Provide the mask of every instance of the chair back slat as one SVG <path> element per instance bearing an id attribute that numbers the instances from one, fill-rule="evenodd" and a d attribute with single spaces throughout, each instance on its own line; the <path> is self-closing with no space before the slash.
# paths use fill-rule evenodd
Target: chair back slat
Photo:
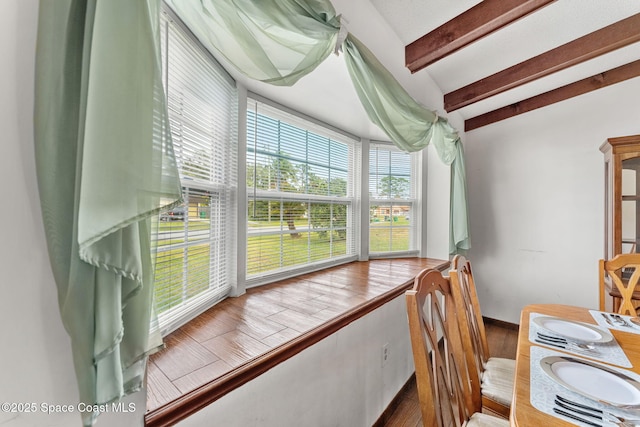
<path id="1" fill-rule="evenodd" d="M 468 420 L 473 413 L 481 410 L 481 406 L 476 403 L 467 368 L 467 363 L 462 345 L 459 327 L 449 279 L 443 276 L 439 271 L 428 269 L 423 271 L 416 277 L 413 288 L 405 293 L 406 297 L 409 324 L 419 398 L 424 425 L 436 427 L 461 426 Z"/>
<path id="2" fill-rule="evenodd" d="M 470 262 L 463 255 L 457 255 L 453 258 L 449 273 L 454 301 L 460 325 L 461 338 L 464 347 L 469 346 L 470 350 L 466 351 L 467 365 L 475 368 L 469 373 L 475 396 L 481 396 L 480 378 L 490 357 L 488 342 L 485 329 Z"/>
<path id="3" fill-rule="evenodd" d="M 633 303 L 634 300 L 633 295 L 640 280 L 640 254 L 636 253 L 620 254 L 609 260 L 599 260 L 600 310 L 605 312 L 605 286 L 608 279 L 611 283 L 616 288 L 620 295 L 621 302 L 619 308 L 615 311 L 620 314 L 635 316 L 637 311 Z"/>

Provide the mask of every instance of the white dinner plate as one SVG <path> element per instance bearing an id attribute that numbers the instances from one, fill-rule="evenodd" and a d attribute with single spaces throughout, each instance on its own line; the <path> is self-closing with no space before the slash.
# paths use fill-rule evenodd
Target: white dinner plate
<path id="1" fill-rule="evenodd" d="M 560 336 L 576 341 L 588 343 L 602 343 L 612 341 L 613 337 L 611 334 L 596 326 L 581 322 L 578 322 L 560 318 L 548 316 L 540 316 L 533 319 L 534 323 L 548 331 Z"/>
<path id="2" fill-rule="evenodd" d="M 550 356 L 541 359 L 540 363 L 542 370 L 555 381 L 566 388 L 588 398 L 615 406 L 625 407 L 630 406 L 640 406 L 640 383 L 633 379 L 615 370 L 585 360 L 562 356 Z"/>

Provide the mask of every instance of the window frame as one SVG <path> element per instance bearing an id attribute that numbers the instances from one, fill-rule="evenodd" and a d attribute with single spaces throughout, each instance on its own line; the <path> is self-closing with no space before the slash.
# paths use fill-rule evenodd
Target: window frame
<path id="1" fill-rule="evenodd" d="M 230 295 L 237 286 L 237 249 L 236 240 L 225 238 L 227 228 L 238 228 L 228 211 L 237 209 L 238 174 L 237 153 L 227 141 L 238 141 L 238 114 L 239 92 L 235 81 L 168 6 L 163 5 L 160 24 L 162 28 L 163 77 L 175 154 L 179 169 L 184 201 L 181 205 L 160 212 L 155 236 L 156 250 L 156 276 L 154 294 L 158 328 L 162 335 L 166 335 Z M 193 85 L 192 81 L 180 77 L 192 68 L 198 71 L 193 82 L 200 77 L 206 87 L 216 95 L 212 98 L 199 99 L 202 95 Z M 226 112 L 222 119 L 226 125 L 215 129 L 203 128 L 198 114 L 205 107 L 208 120 L 218 115 L 217 110 Z M 192 212 L 195 208 L 191 195 L 210 206 L 203 219 L 199 208 L 196 217 Z M 167 213 L 182 208 L 180 224 L 173 222 Z M 159 288 L 159 273 L 170 287 Z M 194 273 L 201 265 L 192 266 L 196 262 L 206 266 L 206 270 Z M 205 160 L 195 161 L 200 147 Z M 165 301 L 159 301 L 159 292 L 167 292 Z M 199 251 L 197 261 L 188 255 L 194 251 Z M 171 52 L 180 52 L 179 56 L 171 61 Z M 218 170 L 222 162 L 226 175 Z M 211 73 L 215 73 L 215 79 L 207 81 Z M 192 219 L 198 230 L 194 230 L 190 225 Z M 222 141 L 217 144 L 203 142 Z M 215 147 L 223 147 L 222 153 Z M 162 309 L 165 302 L 169 308 Z M 212 211 L 219 213 L 212 217 Z M 198 219 L 203 224 L 195 224 Z"/>
<path id="2" fill-rule="evenodd" d="M 420 240 L 421 206 L 419 202 L 421 161 L 419 153 L 406 153 L 401 150 L 391 143 L 383 141 L 372 141 L 369 145 L 369 153 L 367 173 L 368 210 L 370 219 L 372 206 L 389 206 L 389 217 L 390 221 L 389 232 L 393 234 L 394 222 L 393 206 L 409 206 L 409 225 L 394 226 L 397 228 L 406 229 L 409 241 L 407 249 L 400 250 L 374 251 L 371 247 L 371 238 L 372 230 L 382 230 L 388 227 L 372 227 L 370 220 L 368 229 L 369 237 L 367 244 L 369 259 L 405 257 L 417 257 L 420 252 Z M 377 149 L 405 154 L 409 157 L 408 165 L 410 169 L 409 175 L 410 179 L 408 190 L 408 197 L 375 197 L 371 192 L 371 177 L 378 172 L 372 172 L 369 167 L 373 161 L 372 152 Z M 383 177 L 398 176 L 390 172 Z M 390 236 L 390 243 L 393 247 L 393 236 Z"/>
<path id="3" fill-rule="evenodd" d="M 344 255 L 265 272 L 253 275 L 249 274 L 249 265 L 245 270 L 246 277 L 245 284 L 247 288 L 258 286 L 287 278 L 357 260 L 359 256 L 359 242 L 360 238 L 357 205 L 360 192 L 357 174 L 359 167 L 361 147 L 360 139 L 356 136 L 298 112 L 254 93 L 247 93 L 247 111 L 258 106 L 262 106 L 263 110 L 271 118 L 330 140 L 336 142 L 349 145 L 351 152 L 351 161 L 348 167 L 353 182 L 347 184 L 347 196 L 336 196 L 257 189 L 246 183 L 246 208 L 249 209 L 252 198 L 261 201 L 291 201 L 305 203 L 323 202 L 348 205 L 348 216 L 346 228 L 350 228 L 347 247 L 353 249 Z M 245 252 L 245 261 L 248 257 L 248 240 L 250 236 L 268 235 L 274 233 L 249 232 L 247 216 L 247 234 Z M 247 158 L 256 153 L 255 145 L 251 150 L 249 137 L 246 137 L 246 152 Z M 250 160 L 246 160 L 245 176 L 248 174 Z M 280 234 L 288 234 L 290 231 L 284 231 Z"/>

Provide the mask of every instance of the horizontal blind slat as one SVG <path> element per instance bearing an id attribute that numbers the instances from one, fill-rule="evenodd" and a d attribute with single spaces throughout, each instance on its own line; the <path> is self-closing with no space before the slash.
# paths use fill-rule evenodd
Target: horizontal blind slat
<path id="1" fill-rule="evenodd" d="M 371 253 L 383 253 L 404 252 L 416 249 L 414 210 L 415 181 L 411 154 L 400 151 L 395 147 L 388 145 L 371 144 L 369 159 L 369 189 L 370 201 L 369 248 Z"/>
<path id="2" fill-rule="evenodd" d="M 226 296 L 235 280 L 235 248 L 228 233 L 236 228 L 235 220 L 237 179 L 237 93 L 235 87 L 212 61 L 167 14 L 163 12 L 163 55 L 167 66 L 164 70 L 170 125 L 176 158 L 182 179 L 184 203 L 160 214 L 160 221 L 154 241 L 157 245 L 155 297 L 161 330 L 168 331 L 178 326 L 182 319 L 190 317 L 190 312 Z"/>

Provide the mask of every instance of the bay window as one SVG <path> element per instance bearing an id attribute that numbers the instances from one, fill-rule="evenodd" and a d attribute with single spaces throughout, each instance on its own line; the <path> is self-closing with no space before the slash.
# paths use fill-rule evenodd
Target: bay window
<path id="1" fill-rule="evenodd" d="M 402 152 L 390 144 L 364 143 L 368 152 L 362 153 L 362 144 L 357 137 L 252 94 L 247 100 L 247 110 L 238 112 L 238 107 L 245 92 L 237 90 L 235 81 L 171 12 L 167 9 L 162 16 L 162 34 L 165 88 L 168 101 L 170 126 L 183 189 L 183 203 L 160 213 L 155 241 L 157 249 L 155 297 L 161 331 L 166 334 L 238 289 L 240 293 L 248 287 L 371 256 L 414 256 L 418 255 L 416 184 L 418 165 L 416 155 Z M 244 123 L 246 113 L 246 141 L 239 142 L 239 123 Z M 239 182 L 246 183 L 246 198 L 238 195 Z M 360 240 L 369 235 L 369 253 L 358 253 L 367 243 Z M 361 204 L 368 185 L 369 206 Z M 369 224 L 361 214 L 363 209 L 369 209 Z M 247 238 L 236 238 L 244 226 Z"/>

